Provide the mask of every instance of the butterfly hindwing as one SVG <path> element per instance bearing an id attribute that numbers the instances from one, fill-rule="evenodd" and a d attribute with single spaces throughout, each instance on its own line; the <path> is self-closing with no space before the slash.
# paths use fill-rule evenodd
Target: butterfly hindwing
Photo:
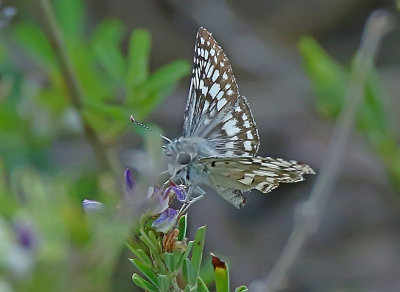
<path id="1" fill-rule="evenodd" d="M 278 187 L 280 183 L 289 183 L 298 182 L 304 180 L 303 175 L 315 173 L 308 165 L 299 163 L 292 160 L 288 161 L 280 158 L 262 157 L 245 157 L 223 158 L 217 157 L 203 158 L 200 161 L 208 172 L 210 177 L 214 178 L 214 183 L 227 187 L 232 187 L 244 191 L 252 189 L 256 189 L 264 193 L 267 193 Z"/>

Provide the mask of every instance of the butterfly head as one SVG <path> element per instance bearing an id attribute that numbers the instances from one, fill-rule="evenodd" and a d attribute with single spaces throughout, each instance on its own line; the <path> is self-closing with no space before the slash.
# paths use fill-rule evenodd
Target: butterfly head
<path id="1" fill-rule="evenodd" d="M 198 157 L 198 151 L 196 143 L 190 139 L 182 137 L 178 139 L 175 139 L 163 146 L 163 150 L 164 154 L 167 159 L 169 167 L 168 168 L 173 180 L 177 180 L 179 179 L 186 180 L 189 168 L 195 163 Z"/>

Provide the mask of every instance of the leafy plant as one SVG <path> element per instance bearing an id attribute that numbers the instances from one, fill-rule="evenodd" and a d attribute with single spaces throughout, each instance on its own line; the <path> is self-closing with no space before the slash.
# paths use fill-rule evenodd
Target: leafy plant
<path id="1" fill-rule="evenodd" d="M 400 148 L 397 142 L 398 137 L 395 134 L 391 126 L 383 104 L 384 94 L 379 82 L 376 72 L 371 71 L 364 90 L 364 99 L 357 116 L 357 128 L 366 138 L 373 148 L 381 157 L 385 165 L 394 187 L 400 191 Z M 337 118 L 343 105 L 345 93 L 349 76 L 349 70 L 328 56 L 314 39 L 307 37 L 303 37 L 299 43 L 300 51 L 302 55 L 305 69 L 312 83 L 316 96 L 316 107 L 324 116 L 333 119 Z"/>
<path id="2" fill-rule="evenodd" d="M 166 65 L 152 73 L 149 72 L 149 60 L 151 45 L 151 38 L 148 31 L 141 29 L 134 30 L 130 35 L 129 48 L 126 58 L 121 52 L 120 45 L 124 30 L 122 24 L 119 20 L 111 19 L 104 20 L 99 23 L 90 37 L 84 35 L 84 20 L 81 11 L 83 6 L 75 4 L 81 1 L 55 1 L 55 8 L 57 19 L 61 19 L 60 25 L 63 33 L 66 38 L 67 51 L 71 58 L 74 70 L 81 85 L 84 106 L 83 113 L 87 118 L 92 126 L 100 133 L 105 141 L 113 141 L 121 132 L 125 128 L 127 121 L 126 117 L 132 113 L 142 119 L 159 105 L 181 78 L 187 75 L 190 69 L 187 60 L 178 60 Z M 36 97 L 49 107 L 49 111 L 59 116 L 68 108 L 68 91 L 57 67 L 55 57 L 48 40 L 40 28 L 35 23 L 20 23 L 15 28 L 13 32 L 17 40 L 40 69 L 46 73 L 50 82 L 47 87 L 39 90 Z M 65 9 L 70 10 L 69 14 L 63 13 Z"/>

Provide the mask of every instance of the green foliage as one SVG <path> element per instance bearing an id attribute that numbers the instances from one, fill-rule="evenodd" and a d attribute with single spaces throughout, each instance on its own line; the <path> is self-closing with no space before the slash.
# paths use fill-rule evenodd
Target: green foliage
<path id="1" fill-rule="evenodd" d="M 130 250 L 135 254 L 136 258 L 130 260 L 135 266 L 146 278 L 146 280 L 135 274 L 133 278 L 134 283 L 140 287 L 152 285 L 156 289 L 168 291 L 168 289 L 178 289 L 178 283 L 177 279 L 178 275 L 182 274 L 187 286 L 192 291 L 196 291 L 199 280 L 199 275 L 197 267 L 201 265 L 201 255 L 203 251 L 205 231 L 205 227 L 201 227 L 196 234 L 195 240 L 186 244 L 187 239 L 183 238 L 175 243 L 185 247 L 170 251 L 165 251 L 162 245 L 163 237 L 151 228 L 151 220 L 149 221 L 143 217 L 141 221 L 140 235 L 127 243 Z M 180 224 L 178 234 L 186 234 L 187 224 Z M 203 292 L 204 290 L 204 284 L 201 280 Z M 179 221 L 186 222 L 186 218 Z M 192 251 L 191 259 L 188 258 Z"/>
<path id="2" fill-rule="evenodd" d="M 179 225 L 178 230 L 179 228 L 178 240 L 181 241 L 186 237 L 187 223 L 187 216 L 186 214 L 182 216 L 179 221 Z"/>
<path id="3" fill-rule="evenodd" d="M 229 292 L 230 290 L 229 270 L 227 264 L 219 259 L 219 258 L 212 254 L 212 262 L 214 269 L 215 280 L 216 286 L 216 291 L 219 292 Z"/>
<path id="4" fill-rule="evenodd" d="M 227 267 L 227 265 L 225 269 L 220 268 L 216 268 L 215 271 L 216 292 L 229 292 L 229 272 Z"/>
<path id="5" fill-rule="evenodd" d="M 66 45 L 67 52 L 71 60 L 73 68 L 81 88 L 83 99 L 83 113 L 85 118 L 101 137 L 102 142 L 111 143 L 115 141 L 128 124 L 128 118 L 132 113 L 139 119 L 143 119 L 158 106 L 176 86 L 178 81 L 190 73 L 190 64 L 185 60 L 177 60 L 165 65 L 154 72 L 150 72 L 149 63 L 151 44 L 151 37 L 148 31 L 141 29 L 136 29 L 130 35 L 128 53 L 125 57 L 120 47 L 125 34 L 123 24 L 117 19 L 106 19 L 102 21 L 94 28 L 89 37 L 85 30 L 86 21 L 84 15 L 85 8 L 83 2 L 79 0 L 72 1 L 56 1 L 54 6 L 57 19 L 61 28 Z M 44 74 L 49 82 L 44 86 L 38 86 L 35 91 L 29 92 L 29 99 L 45 108 L 49 117 L 49 125 L 55 125 L 48 130 L 54 133 L 58 133 L 60 125 L 65 125 L 65 117 L 68 113 L 70 108 L 69 91 L 60 73 L 53 50 L 45 34 L 36 23 L 25 21 L 16 24 L 12 29 L 11 35 L 27 55 Z"/>
<path id="6" fill-rule="evenodd" d="M 73 200 L 80 195 L 71 187 L 69 178 L 61 173 L 56 176 L 45 176 L 30 168 L 25 168 L 13 172 L 8 178 L 4 171 L 0 171 L 0 223 L 1 227 L 0 264 L 3 276 L 2 281 L 11 283 L 16 291 L 82 291 L 86 289 L 88 284 L 96 291 L 109 291 L 110 284 L 109 280 L 113 272 L 113 264 L 118 258 L 129 226 L 128 222 L 123 222 L 106 211 L 99 216 L 85 216 L 80 202 Z M 115 194 L 103 193 L 106 197 L 115 197 Z M 21 235 L 21 226 L 25 230 Z M 97 279 L 92 284 L 90 279 Z M 17 197 L 14 190 L 18 190 Z"/>
<path id="7" fill-rule="evenodd" d="M 82 92 L 82 110 L 76 110 L 71 102 L 70 90 L 59 67 L 57 53 L 48 37 L 49 28 L 40 25 L 26 14 L 22 5 L 19 17 L 8 26 L 1 29 L 0 56 L 0 196 L 0 261 L 1 283 L 10 286 L 13 291 L 83 291 L 110 291 L 117 261 L 132 222 L 126 222 L 115 214 L 114 209 L 120 196 L 115 179 L 112 174 L 93 171 L 93 162 L 87 163 L 86 150 L 78 157 L 81 149 L 70 149 L 70 145 L 80 145 L 82 140 L 82 119 L 86 120 L 104 145 L 114 143 L 130 125 L 129 117 L 132 113 L 139 119 L 143 119 L 160 105 L 181 79 L 189 74 L 189 63 L 185 60 L 176 60 L 150 72 L 149 63 L 151 48 L 151 34 L 148 30 L 136 29 L 128 33 L 120 20 L 106 19 L 88 29 L 85 3 L 81 0 L 61 1 L 51 1 L 73 71 Z M 152 280 L 145 280 L 137 275 L 132 278 L 139 286 L 151 291 L 163 291 L 170 286 L 170 278 L 163 275 L 182 266 L 186 252 L 167 255 L 156 262 L 157 270 L 153 272 L 152 254 L 161 254 L 161 236 L 150 229 L 139 234 L 141 244 L 132 250 L 136 257 L 132 262 Z M 99 214 L 83 214 L 82 201 L 87 196 L 103 201 L 110 207 Z M 32 246 L 20 241 L 17 228 L 21 225 L 32 233 Z M 129 45 L 126 51 L 122 46 L 127 37 Z M 74 162 L 65 164 L 72 154 Z M 160 148 L 152 139 L 152 146 Z M 40 14 L 40 8 L 33 9 Z"/>
<path id="8" fill-rule="evenodd" d="M 142 217 L 141 222 L 140 235 L 132 238 L 127 245 L 136 257 L 136 259 L 129 259 L 136 268 L 145 278 L 142 277 L 135 273 L 132 278 L 133 282 L 139 287 L 151 291 L 155 290 L 160 291 L 188 291 L 207 292 L 209 291 L 206 284 L 200 275 L 200 268 L 202 264 L 205 236 L 205 226 L 199 228 L 196 233 L 194 241 L 190 241 L 186 244 L 187 238 L 179 236 L 186 234 L 187 222 L 187 215 L 183 215 L 178 222 L 178 230 L 173 230 L 166 234 L 156 233 L 151 227 L 151 223 L 152 219 Z M 220 262 L 224 264 L 223 268 L 214 266 L 214 273 L 216 288 L 218 292 L 222 292 L 229 291 L 230 284 L 228 267 L 224 262 Z M 172 252 L 164 250 L 172 247 L 170 245 L 164 246 L 164 241 L 165 237 L 170 238 L 173 236 Z M 245 286 L 241 286 L 235 291 L 247 291 Z M 184 288 L 179 280 L 181 276 L 184 281 Z"/>
<path id="9" fill-rule="evenodd" d="M 382 158 L 392 182 L 395 187 L 400 191 L 400 148 L 397 144 L 397 138 L 389 122 L 383 103 L 384 94 L 379 82 L 376 72 L 371 71 L 364 89 L 364 98 L 357 116 L 357 128 L 367 139 L 373 148 Z M 300 40 L 299 46 L 304 62 L 305 69 L 312 82 L 313 87 L 316 94 L 316 105 L 318 110 L 325 116 L 332 119 L 337 118 L 343 105 L 345 93 L 347 86 L 349 75 L 349 70 L 341 65 L 326 54 L 320 46 L 313 39 L 305 37 Z"/>

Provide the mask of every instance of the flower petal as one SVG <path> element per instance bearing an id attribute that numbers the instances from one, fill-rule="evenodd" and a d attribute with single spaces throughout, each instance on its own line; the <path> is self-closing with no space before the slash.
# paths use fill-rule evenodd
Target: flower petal
<path id="1" fill-rule="evenodd" d="M 153 216 L 161 213 L 166 210 L 169 206 L 169 197 L 164 195 L 161 191 L 161 189 L 156 187 L 149 187 L 147 196 L 150 198 L 150 206 L 147 212 L 150 216 Z"/>
<path id="2" fill-rule="evenodd" d="M 19 222 L 15 224 L 14 229 L 17 241 L 21 247 L 22 247 L 27 250 L 33 250 L 37 243 L 37 238 L 35 233 L 31 226 L 25 223 Z"/>
<path id="3" fill-rule="evenodd" d="M 129 168 L 127 168 L 124 173 L 125 179 L 126 190 L 128 194 L 132 192 L 134 188 L 135 184 L 133 177 Z"/>
<path id="4" fill-rule="evenodd" d="M 167 188 L 164 192 L 164 194 L 168 195 L 168 196 L 172 194 L 172 195 L 175 194 L 177 199 L 181 202 L 184 203 L 187 197 L 187 193 L 184 187 L 177 185 L 173 186 L 171 186 Z"/>
<path id="5" fill-rule="evenodd" d="M 85 211 L 86 212 L 98 211 L 104 209 L 104 204 L 98 201 L 85 199 L 82 203 L 83 207 L 83 208 Z"/>
<path id="6" fill-rule="evenodd" d="M 173 228 L 176 222 L 178 215 L 178 211 L 174 209 L 170 208 L 168 208 L 160 214 L 160 216 L 152 223 L 152 227 L 158 231 L 159 232 L 167 233 L 169 231 Z"/>

